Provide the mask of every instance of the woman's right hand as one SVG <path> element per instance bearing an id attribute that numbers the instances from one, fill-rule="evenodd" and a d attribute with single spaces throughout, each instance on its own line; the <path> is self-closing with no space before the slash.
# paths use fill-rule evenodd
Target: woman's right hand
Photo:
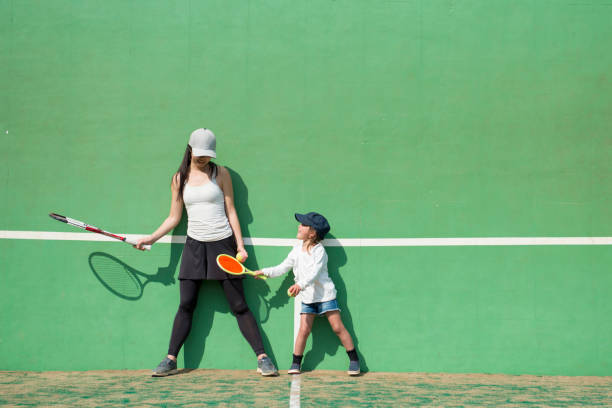
<path id="1" fill-rule="evenodd" d="M 135 248 L 140 250 L 143 251 L 145 250 L 144 246 L 147 245 L 151 245 L 155 242 L 152 237 L 151 235 L 144 237 L 139 239 L 134 247 Z"/>
<path id="2" fill-rule="evenodd" d="M 259 277 L 263 275 L 265 276 L 263 272 L 260 270 L 256 270 L 258 271 L 253 271 L 253 276 L 257 279 L 262 279 Z"/>

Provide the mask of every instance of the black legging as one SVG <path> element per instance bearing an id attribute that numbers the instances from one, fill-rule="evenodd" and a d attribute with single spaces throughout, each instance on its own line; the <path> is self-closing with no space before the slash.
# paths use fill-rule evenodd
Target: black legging
<path id="1" fill-rule="evenodd" d="M 256 355 L 264 354 L 264 349 L 261 335 L 255 319 L 246 302 L 242 283 L 242 279 L 227 279 L 219 281 L 221 285 L 232 312 L 237 319 L 240 330 L 252 348 Z M 174 322 L 170 342 L 168 354 L 170 355 L 177 356 L 179 351 L 187 337 L 191 328 L 193 313 L 196 307 L 201 280 L 188 280 L 182 279 L 180 282 L 180 304 Z"/>

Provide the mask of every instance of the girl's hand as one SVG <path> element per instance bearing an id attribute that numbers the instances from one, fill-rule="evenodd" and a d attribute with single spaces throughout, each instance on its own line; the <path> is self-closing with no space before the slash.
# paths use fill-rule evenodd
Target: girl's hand
<path id="1" fill-rule="evenodd" d="M 295 284 L 291 286 L 290 287 L 288 290 L 288 294 L 290 294 L 292 296 L 296 296 L 300 293 L 301 289 L 301 287 L 297 284 Z"/>
<path id="2" fill-rule="evenodd" d="M 137 241 L 137 244 L 133 247 L 142 251 L 144 251 L 145 250 L 144 245 L 151 245 L 155 242 L 150 235 L 149 236 L 141 238 Z"/>
<path id="3" fill-rule="evenodd" d="M 260 270 L 256 270 L 258 271 L 253 271 L 253 276 L 257 279 L 262 279 L 259 277 L 265 274 Z"/>
<path id="4" fill-rule="evenodd" d="M 247 260 L 248 256 L 248 254 L 244 248 L 245 247 L 239 247 L 236 255 L 236 259 L 240 262 L 243 263 Z"/>

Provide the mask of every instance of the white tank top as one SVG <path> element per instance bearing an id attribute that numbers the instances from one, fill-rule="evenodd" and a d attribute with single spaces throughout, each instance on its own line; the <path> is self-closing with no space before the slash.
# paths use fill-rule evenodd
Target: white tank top
<path id="1" fill-rule="evenodd" d="M 231 236 L 233 232 L 229 223 L 225 210 L 223 193 L 216 181 L 216 177 L 213 177 L 211 181 L 199 186 L 184 185 L 183 198 L 188 217 L 188 222 L 187 235 L 195 240 L 208 242 L 220 240 Z"/>

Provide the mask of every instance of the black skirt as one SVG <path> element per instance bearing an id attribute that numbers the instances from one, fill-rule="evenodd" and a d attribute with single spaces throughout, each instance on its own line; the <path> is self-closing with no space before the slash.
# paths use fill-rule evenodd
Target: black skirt
<path id="1" fill-rule="evenodd" d="M 220 269 L 216 262 L 217 255 L 226 254 L 235 256 L 237 252 L 237 246 L 234 234 L 233 235 L 220 241 L 204 242 L 196 240 L 188 236 L 184 247 L 178 279 L 207 280 L 243 279 L 244 275 L 232 275 L 227 273 Z"/>

